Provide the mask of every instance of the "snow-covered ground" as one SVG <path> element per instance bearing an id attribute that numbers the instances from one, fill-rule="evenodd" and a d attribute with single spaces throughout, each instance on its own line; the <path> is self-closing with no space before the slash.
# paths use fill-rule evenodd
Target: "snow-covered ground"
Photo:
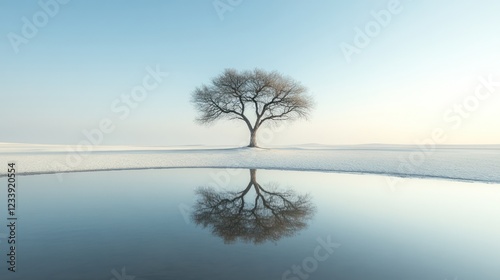
<path id="1" fill-rule="evenodd" d="M 0 176 L 5 176 L 8 162 L 15 161 L 18 167 L 17 174 L 38 174 L 83 171 L 160 168 L 184 168 L 201 167 L 278 169 L 379 174 L 406 177 L 426 177 L 485 182 L 500 183 L 500 145 L 470 146 L 441 146 L 432 150 L 406 145 L 373 145 L 329 146 L 313 144 L 289 147 L 275 147 L 268 149 L 260 149 L 194 146 L 166 147 L 101 146 L 92 148 L 90 152 L 74 152 L 70 146 L 0 143 L 0 167 Z"/>

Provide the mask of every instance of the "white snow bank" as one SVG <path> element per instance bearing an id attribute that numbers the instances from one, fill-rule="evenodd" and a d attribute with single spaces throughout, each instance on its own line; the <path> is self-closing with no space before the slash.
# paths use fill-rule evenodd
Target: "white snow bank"
<path id="1" fill-rule="evenodd" d="M 68 152 L 68 146 L 20 144 L 0 143 L 0 167 L 0 176 L 6 176 L 6 164 L 11 161 L 15 161 L 18 167 L 17 174 L 38 174 L 83 171 L 132 169 L 209 167 L 218 168 L 247 168 L 301 170 L 381 174 L 405 177 L 428 177 L 461 180 L 500 183 L 500 146 L 443 146 L 425 154 L 419 147 L 398 145 L 323 146 L 313 145 L 267 149 L 232 148 L 208 148 L 203 146 L 157 147 L 102 146 L 85 153 Z"/>

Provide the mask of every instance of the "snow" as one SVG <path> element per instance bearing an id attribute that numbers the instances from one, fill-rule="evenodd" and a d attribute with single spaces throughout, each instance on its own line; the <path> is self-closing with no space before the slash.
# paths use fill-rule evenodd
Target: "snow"
<path id="1" fill-rule="evenodd" d="M 500 183 L 500 145 L 455 146 L 449 145 L 429 149 L 408 145 L 368 145 L 330 146 L 315 144 L 264 149 L 194 146 L 162 147 L 108 146 L 92 147 L 92 151 L 80 153 L 74 151 L 75 147 L 58 145 L 0 143 L 0 166 L 6 166 L 8 162 L 16 162 L 18 174 L 40 174 L 85 171 L 162 168 L 248 168 L 338 172 L 379 174 L 400 177 L 425 177 L 496 183 Z M 0 168 L 0 177 L 6 176 L 7 168 Z"/>

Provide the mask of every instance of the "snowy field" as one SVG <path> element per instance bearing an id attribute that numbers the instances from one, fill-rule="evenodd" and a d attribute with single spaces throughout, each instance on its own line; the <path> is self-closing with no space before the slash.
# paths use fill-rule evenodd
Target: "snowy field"
<path id="1" fill-rule="evenodd" d="M 400 177 L 423 177 L 495 183 L 500 183 L 500 145 L 470 146 L 439 146 L 438 148 L 401 145 L 366 145 L 344 146 L 305 145 L 290 147 L 278 147 L 258 149 L 221 147 L 186 146 L 174 147 L 151 147 L 105 146 L 93 147 L 92 151 L 76 152 L 73 146 L 0 143 L 0 165 L 6 167 L 8 162 L 16 161 L 18 174 L 39 174 L 86 171 L 160 168 L 193 168 L 197 167 L 226 168 L 247 168 L 339 172 L 379 174 Z M 6 176 L 7 168 L 0 168 L 0 177 Z"/>

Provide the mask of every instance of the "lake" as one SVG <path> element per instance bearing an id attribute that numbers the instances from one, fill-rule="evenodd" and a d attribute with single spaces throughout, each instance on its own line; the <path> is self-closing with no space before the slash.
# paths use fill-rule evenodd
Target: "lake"
<path id="1" fill-rule="evenodd" d="M 386 176 L 268 170 L 188 169 L 147 170 L 69 173 L 63 175 L 63 182 L 54 174 L 18 177 L 16 273 L 7 271 L 6 213 L 2 210 L 0 218 L 2 225 L 0 279 L 104 279 L 108 280 L 201 279 L 296 279 L 386 280 L 390 279 L 413 280 L 491 280 L 500 278 L 500 185 L 428 179 L 408 179 L 396 186 L 389 186 Z M 7 195 L 5 186 L 0 194 L 2 208 L 6 208 Z"/>

